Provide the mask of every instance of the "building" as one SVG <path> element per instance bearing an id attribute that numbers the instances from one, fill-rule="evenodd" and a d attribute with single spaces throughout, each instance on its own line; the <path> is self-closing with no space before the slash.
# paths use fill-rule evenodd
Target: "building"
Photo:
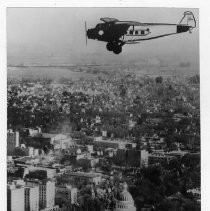
<path id="1" fill-rule="evenodd" d="M 44 171 L 46 172 L 46 177 L 49 178 L 54 178 L 56 174 L 56 169 L 52 168 L 40 167 L 29 166 L 29 168 L 28 166 L 29 172 L 37 171 L 41 171 L 39 170 Z"/>
<path id="2" fill-rule="evenodd" d="M 54 207 L 55 199 L 55 181 L 48 179 L 44 180 L 26 180 L 26 185 L 34 186 L 38 186 L 39 188 L 39 206 L 41 209 L 46 208 L 52 208 Z"/>
<path id="3" fill-rule="evenodd" d="M 97 164 L 99 163 L 99 158 L 96 158 L 89 157 L 85 158 L 82 158 L 77 160 L 77 164 L 80 166 L 84 168 L 94 168 L 96 165 Z"/>
<path id="4" fill-rule="evenodd" d="M 149 154 L 147 150 L 141 150 L 141 164 L 140 162 L 141 167 L 145 166 L 146 168 L 148 165 L 148 158 Z"/>
<path id="5" fill-rule="evenodd" d="M 93 145 L 87 145 L 87 150 L 89 153 L 93 153 Z"/>
<path id="6" fill-rule="evenodd" d="M 24 186 L 25 202 L 25 211 L 39 211 L 39 187 L 37 186 Z"/>
<path id="7" fill-rule="evenodd" d="M 33 157 L 34 155 L 34 148 L 32 147 L 28 147 L 28 156 Z"/>
<path id="8" fill-rule="evenodd" d="M 97 115 L 95 119 L 95 123 L 98 124 L 102 123 L 101 122 L 101 120 L 100 116 Z"/>
<path id="9" fill-rule="evenodd" d="M 38 128 L 23 128 L 21 129 L 21 133 L 24 133 L 30 136 L 35 136 L 41 133 L 41 128 L 37 127 Z"/>
<path id="10" fill-rule="evenodd" d="M 103 137 L 107 137 L 107 131 L 103 130 L 102 131 L 102 135 Z"/>
<path id="11" fill-rule="evenodd" d="M 76 204 L 77 202 L 77 188 L 73 188 L 72 186 L 67 185 L 65 186 L 60 186 L 56 187 L 55 197 L 57 198 L 61 198 L 68 202 L 72 204 Z"/>
<path id="12" fill-rule="evenodd" d="M 134 143 L 126 141 L 116 140 L 108 139 L 104 139 L 100 136 L 101 137 L 95 137 L 93 141 L 94 145 L 102 148 L 111 148 L 120 149 L 124 149 L 128 147 L 129 148 L 134 148 L 136 147 L 136 143 Z"/>
<path id="13" fill-rule="evenodd" d="M 38 136 L 28 137 L 26 138 L 26 142 L 27 146 L 33 147 L 35 148 L 39 148 L 39 149 L 46 145 L 47 146 L 51 146 L 53 145 L 57 150 L 57 148 L 64 149 L 68 148 L 71 144 L 71 139 L 69 138 L 66 137 L 68 136 L 61 134 L 56 134 L 46 133 L 42 133 L 40 134 L 36 135 Z"/>
<path id="14" fill-rule="evenodd" d="M 187 193 L 191 193 L 195 198 L 197 202 L 200 202 L 201 200 L 201 192 L 200 188 L 195 188 L 193 189 L 189 189 L 188 188 Z"/>
<path id="15" fill-rule="evenodd" d="M 105 149 L 105 155 L 111 158 L 112 157 L 116 154 L 117 149 L 112 148 L 109 148 Z"/>
<path id="16" fill-rule="evenodd" d="M 27 156 L 23 156 L 25 157 L 22 157 L 14 159 L 14 163 L 17 165 L 21 164 L 25 165 L 24 164 L 29 166 L 32 165 L 36 165 L 40 162 L 39 158 L 35 158 Z"/>
<path id="17" fill-rule="evenodd" d="M 8 184 L 7 187 L 7 211 L 24 211 L 24 187 L 19 185 L 12 184 Z"/>
<path id="18" fill-rule="evenodd" d="M 43 183 L 39 185 L 40 204 L 41 207 L 48 208 L 48 207 L 50 208 L 54 206 L 55 194 L 55 182 L 51 181 L 47 181 L 46 183 Z"/>
<path id="19" fill-rule="evenodd" d="M 136 207 L 134 206 L 134 202 L 133 198 L 129 192 L 128 191 L 128 187 L 126 183 L 125 182 L 122 186 L 122 190 L 118 196 L 116 198 L 116 202 L 114 211 L 136 211 Z"/>
<path id="20" fill-rule="evenodd" d="M 72 184 L 75 184 L 77 186 L 81 185 L 85 183 L 87 183 L 88 185 L 88 183 L 97 185 L 101 182 L 102 176 L 100 173 L 84 172 L 70 172 L 65 175 L 65 176 L 69 178 L 71 180 Z"/>
<path id="21" fill-rule="evenodd" d="M 160 164 L 167 163 L 171 160 L 175 159 L 176 157 L 169 155 L 166 154 L 162 152 L 154 152 L 148 155 L 148 165 Z"/>
<path id="22" fill-rule="evenodd" d="M 61 211 L 62 209 L 58 207 L 60 206 L 57 205 L 55 206 L 46 208 L 39 210 L 42 211 Z"/>
<path id="23" fill-rule="evenodd" d="M 19 132 L 15 131 L 17 132 L 13 132 L 12 130 L 8 130 L 7 135 L 7 153 L 8 155 L 12 155 L 13 152 L 15 148 L 19 146 Z"/>
<path id="24" fill-rule="evenodd" d="M 146 205 L 145 207 L 141 208 L 141 211 L 153 211 L 154 209 L 155 208 L 151 205 Z"/>
<path id="25" fill-rule="evenodd" d="M 178 158 L 180 158 L 188 154 L 190 152 L 186 151 L 177 150 L 175 151 L 171 151 L 167 153 L 167 155 L 174 156 Z"/>
<path id="26" fill-rule="evenodd" d="M 12 156 L 7 156 L 7 163 L 13 163 L 13 159 Z"/>
<path id="27" fill-rule="evenodd" d="M 148 152 L 145 150 L 127 149 L 118 149 L 116 153 L 113 155 L 112 159 L 115 165 L 122 166 L 134 167 L 138 167 L 147 166 L 148 164 Z"/>
<path id="28" fill-rule="evenodd" d="M 65 168 L 65 173 L 68 173 L 73 171 L 72 165 L 66 165 Z"/>
<path id="29" fill-rule="evenodd" d="M 14 183 L 17 187 L 18 185 L 21 186 L 25 186 L 25 183 L 23 179 L 16 179 L 18 180 L 13 180 L 13 185 Z"/>

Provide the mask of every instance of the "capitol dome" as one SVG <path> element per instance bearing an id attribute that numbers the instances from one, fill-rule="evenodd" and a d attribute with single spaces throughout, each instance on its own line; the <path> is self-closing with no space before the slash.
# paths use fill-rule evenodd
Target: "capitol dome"
<path id="1" fill-rule="evenodd" d="M 115 210 L 113 211 L 136 211 L 136 209 L 134 205 L 134 201 L 132 196 L 131 195 L 128 191 L 128 187 L 126 183 L 125 182 L 122 186 L 123 189 L 122 190 L 118 196 L 116 198 L 116 203 Z"/>

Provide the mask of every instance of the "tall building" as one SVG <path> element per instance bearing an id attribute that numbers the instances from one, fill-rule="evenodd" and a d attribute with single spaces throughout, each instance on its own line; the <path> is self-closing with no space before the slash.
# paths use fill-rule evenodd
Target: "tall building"
<path id="1" fill-rule="evenodd" d="M 34 186 L 38 186 L 39 188 L 39 206 L 41 209 L 44 208 L 49 208 L 54 207 L 55 201 L 55 181 L 48 179 L 44 180 L 27 180 L 26 183 L 28 185 Z"/>
<path id="2" fill-rule="evenodd" d="M 57 198 L 61 198 L 67 202 L 71 204 L 76 204 L 77 202 L 77 188 L 73 188 L 73 187 L 66 185 L 67 186 L 62 187 L 64 186 L 60 186 L 56 187 L 56 196 Z"/>
<path id="3" fill-rule="evenodd" d="M 17 186 L 14 184 L 8 184 L 7 187 L 7 211 L 24 211 L 24 187 L 22 186 L 17 185 Z"/>
<path id="4" fill-rule="evenodd" d="M 39 211 L 39 187 L 37 186 L 26 186 L 24 187 L 25 193 L 25 211 Z"/>
<path id="5" fill-rule="evenodd" d="M 134 167 L 138 167 L 147 166 L 148 164 L 148 152 L 145 150 L 127 149 L 117 149 L 116 153 L 113 156 L 112 161 L 113 161 L 115 165 L 123 166 Z"/>
<path id="6" fill-rule="evenodd" d="M 13 152 L 16 146 L 17 148 L 19 145 L 19 132 L 15 131 L 17 132 L 13 132 L 12 130 L 8 130 L 7 135 L 7 153 L 8 155 L 12 155 Z"/>

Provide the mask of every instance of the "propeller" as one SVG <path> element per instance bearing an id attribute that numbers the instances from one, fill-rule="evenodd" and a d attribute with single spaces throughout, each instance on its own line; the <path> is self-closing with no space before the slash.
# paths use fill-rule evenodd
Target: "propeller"
<path id="1" fill-rule="evenodd" d="M 85 23 L 85 27 L 86 39 L 86 47 L 87 45 L 87 29 L 86 20 Z"/>

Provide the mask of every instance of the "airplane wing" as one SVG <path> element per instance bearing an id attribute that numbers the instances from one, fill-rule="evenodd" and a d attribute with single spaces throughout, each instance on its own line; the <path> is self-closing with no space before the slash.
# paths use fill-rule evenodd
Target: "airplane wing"
<path id="1" fill-rule="evenodd" d="M 145 25 L 139 22 L 133 21 L 119 21 L 119 20 L 115 18 L 103 17 L 105 18 L 100 18 L 100 20 L 106 23 L 115 23 L 117 25 L 127 25 L 134 26 Z"/>
<path id="2" fill-rule="evenodd" d="M 137 26 L 146 25 L 144 24 L 139 22 L 133 21 L 119 21 L 115 24 L 118 25 L 124 25 L 122 24 L 126 25 L 133 26 Z"/>
<path id="3" fill-rule="evenodd" d="M 100 20 L 106 23 L 113 23 L 119 21 L 118 19 L 105 17 L 106 18 L 100 18 Z"/>

